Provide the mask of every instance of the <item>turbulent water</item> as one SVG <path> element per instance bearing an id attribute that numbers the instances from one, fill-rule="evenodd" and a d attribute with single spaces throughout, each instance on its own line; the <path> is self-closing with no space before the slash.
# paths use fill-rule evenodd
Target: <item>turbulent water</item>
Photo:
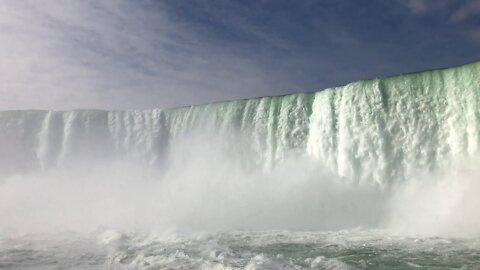
<path id="1" fill-rule="evenodd" d="M 474 269 L 480 262 L 479 242 L 480 228 L 478 189 L 480 171 L 475 167 L 480 148 L 480 62 L 458 67 L 357 82 L 313 93 L 251 99 L 171 109 L 116 111 L 88 110 L 62 111 L 0 111 L 0 269 L 112 268 L 191 269 L 400 269 L 426 267 Z M 180 236 L 170 231 L 189 231 Z"/>
<path id="2" fill-rule="evenodd" d="M 275 231 L 250 233 L 234 232 L 211 235 L 207 234 L 194 237 L 176 236 L 167 237 L 159 235 L 120 234 L 114 231 L 106 231 L 93 235 L 82 235 L 66 234 L 46 237 L 41 235 L 1 239 L 0 260 L 4 260 L 0 267 L 26 269 L 219 269 L 402 269 L 418 269 L 424 267 L 428 269 L 478 269 L 480 240 L 452 240 L 437 238 L 392 237 L 376 231 L 300 232 Z"/>

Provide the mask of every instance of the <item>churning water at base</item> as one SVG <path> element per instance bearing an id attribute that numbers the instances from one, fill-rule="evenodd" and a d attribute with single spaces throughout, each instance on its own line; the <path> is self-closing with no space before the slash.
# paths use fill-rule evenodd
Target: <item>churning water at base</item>
<path id="1" fill-rule="evenodd" d="M 460 67 L 358 82 L 345 86 L 313 93 L 235 101 L 174 109 L 159 109 L 143 111 L 0 111 L 0 269 L 353 269 L 399 269 L 420 268 L 475 269 L 479 263 L 480 209 L 478 161 L 480 154 L 480 62 Z"/>
<path id="2" fill-rule="evenodd" d="M 480 262 L 480 239 L 450 239 L 435 237 L 426 238 L 416 237 L 394 236 L 381 231 L 365 231 L 359 230 L 320 232 L 299 232 L 285 231 L 251 232 L 236 231 L 224 233 L 192 235 L 183 235 L 171 232 L 162 235 L 148 234 L 124 234 L 111 230 L 100 231 L 86 235 L 69 234 L 41 235 L 31 235 L 0 238 L 0 268 L 7 269 L 195 269 L 266 269 L 423 269 L 478 269 Z"/>

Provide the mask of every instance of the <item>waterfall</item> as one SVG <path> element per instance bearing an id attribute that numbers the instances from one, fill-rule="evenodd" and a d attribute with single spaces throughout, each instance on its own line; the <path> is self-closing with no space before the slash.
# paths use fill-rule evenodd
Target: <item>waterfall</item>
<path id="1" fill-rule="evenodd" d="M 386 186 L 390 181 L 400 180 L 413 171 L 421 169 L 431 171 L 451 168 L 478 154 L 480 139 L 480 62 L 457 67 L 356 82 L 344 86 L 322 90 L 315 93 L 305 93 L 274 97 L 265 97 L 170 109 L 115 111 L 91 110 L 59 111 L 0 111 L 0 167 L 2 175 L 27 170 L 45 170 L 79 160 L 128 159 L 159 167 L 169 156 L 176 142 L 199 133 L 216 138 L 227 151 L 239 159 L 244 159 L 251 167 L 268 170 L 291 156 L 307 157 L 356 183 L 371 182 Z"/>

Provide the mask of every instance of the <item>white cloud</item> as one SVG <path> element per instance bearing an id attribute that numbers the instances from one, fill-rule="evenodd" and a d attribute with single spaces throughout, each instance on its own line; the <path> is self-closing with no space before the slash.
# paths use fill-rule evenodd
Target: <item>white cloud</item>
<path id="1" fill-rule="evenodd" d="M 400 3 L 404 4 L 412 13 L 418 15 L 427 13 L 448 7 L 452 2 L 451 0 L 400 0 Z"/>
<path id="2" fill-rule="evenodd" d="M 455 11 L 452 15 L 451 19 L 455 22 L 460 22 L 468 19 L 473 16 L 480 14 L 480 0 L 468 0 Z"/>
<path id="3" fill-rule="evenodd" d="M 214 4 L 201 1 L 109 0 L 6 0 L 0 2 L 0 102 L 0 110 L 37 108 L 44 109 L 100 108 L 109 109 L 168 107 L 258 96 L 286 94 L 291 92 L 315 90 L 364 78 L 397 73 L 425 66 L 388 59 L 398 59 L 400 44 L 380 39 L 364 39 L 350 27 L 342 16 L 315 16 L 311 18 L 299 19 L 285 11 L 263 6 L 256 2 L 247 5 L 237 1 L 219 1 Z M 307 2 L 299 4 L 300 9 L 309 10 Z M 370 18 L 365 17 L 365 23 L 369 23 Z"/>
<path id="4" fill-rule="evenodd" d="M 480 43 L 480 28 L 475 28 L 477 29 L 472 29 L 466 32 L 467 37 L 471 39 L 471 40 L 475 42 Z"/>
<path id="5" fill-rule="evenodd" d="M 458 23 L 468 19 L 476 15 L 480 14 L 480 0 L 464 0 L 460 1 L 450 0 L 399 0 L 399 2 L 405 6 L 410 10 L 412 14 L 418 15 L 422 15 L 430 13 L 435 11 L 444 10 L 450 14 L 450 18 L 452 22 Z"/>
<path id="6" fill-rule="evenodd" d="M 161 5 L 145 1 L 108 0 L 102 1 L 87 0 L 83 1 L 66 0 L 62 1 L 7 0 L 0 2 L 0 96 L 0 110 L 35 108 L 50 109 L 95 108 L 138 108 L 165 107 L 258 95 L 264 90 L 282 86 L 289 87 L 289 81 L 263 68 L 252 58 L 245 58 L 226 49 L 213 45 L 184 25 L 171 19 Z"/>

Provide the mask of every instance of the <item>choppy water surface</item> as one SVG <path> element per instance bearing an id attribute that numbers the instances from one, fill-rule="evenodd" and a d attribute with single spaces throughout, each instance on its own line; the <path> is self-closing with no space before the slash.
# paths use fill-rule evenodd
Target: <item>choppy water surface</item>
<path id="1" fill-rule="evenodd" d="M 480 269 L 480 239 L 470 239 L 421 238 L 397 236 L 391 236 L 379 231 L 298 232 L 279 231 L 263 232 L 235 232 L 189 236 L 140 234 L 122 234 L 115 231 L 105 231 L 87 235 L 68 234 L 46 235 L 28 235 L 12 237 L 1 236 L 0 245 L 0 269 L 422 269 Z"/>

